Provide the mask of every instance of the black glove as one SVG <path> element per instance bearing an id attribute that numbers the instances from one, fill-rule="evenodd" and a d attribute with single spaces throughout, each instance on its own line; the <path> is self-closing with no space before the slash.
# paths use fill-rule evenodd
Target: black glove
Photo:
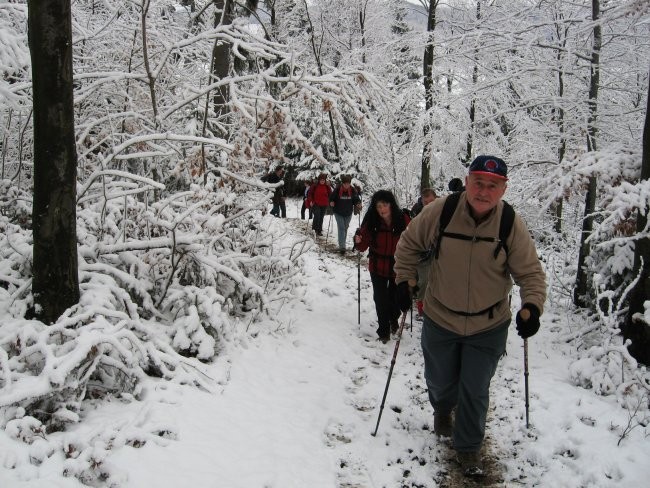
<path id="1" fill-rule="evenodd" d="M 407 312 L 411 307 L 412 302 L 411 291 L 408 282 L 404 281 L 405 282 L 400 282 L 397 286 L 397 301 L 399 307 L 402 312 Z"/>
<path id="2" fill-rule="evenodd" d="M 536 334 L 540 326 L 540 311 L 536 305 L 529 303 L 525 303 L 517 314 L 516 317 L 516 328 L 520 337 L 526 339 Z M 525 309 L 530 313 L 530 317 L 525 321 L 521 316 L 521 312 Z"/>

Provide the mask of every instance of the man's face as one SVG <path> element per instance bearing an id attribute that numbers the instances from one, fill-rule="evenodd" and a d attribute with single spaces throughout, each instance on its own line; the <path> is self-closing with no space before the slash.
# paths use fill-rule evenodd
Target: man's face
<path id="1" fill-rule="evenodd" d="M 435 201 L 436 197 L 433 195 L 428 194 L 423 196 L 422 197 L 422 202 L 423 206 L 425 206 L 434 201 Z"/>
<path id="2" fill-rule="evenodd" d="M 504 194 L 506 189 L 506 181 L 500 178 L 494 176 L 481 174 L 471 174 L 466 177 L 466 186 L 467 200 L 473 212 L 473 216 L 479 218 L 484 216 L 492 210 L 497 204 Z"/>

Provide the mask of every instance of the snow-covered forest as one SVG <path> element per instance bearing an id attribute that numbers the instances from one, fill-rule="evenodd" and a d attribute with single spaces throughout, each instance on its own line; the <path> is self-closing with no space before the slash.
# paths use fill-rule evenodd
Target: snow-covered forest
<path id="1" fill-rule="evenodd" d="M 351 175 L 366 197 L 381 188 L 393 190 L 401 205 L 410 207 L 425 186 L 445 195 L 450 178 L 465 176 L 469 162 L 478 154 L 497 154 L 509 164 L 508 200 L 527 221 L 548 276 L 548 310 L 569 309 L 586 325 L 565 330 L 560 340 L 575 352 L 567 379 L 597 396 L 611 396 L 630 417 L 629 429 L 645 429 L 650 422 L 650 374 L 647 370 L 650 301 L 629 299 L 647 277 L 647 212 L 650 198 L 647 114 L 650 49 L 650 3 L 646 0 L 259 0 L 185 0 L 179 4 L 162 0 L 77 0 L 71 4 L 72 90 L 76 168 L 72 187 L 76 203 L 74 244 L 79 300 L 51 321 L 44 320 L 43 308 L 32 288 L 38 269 L 33 252 L 37 242 L 34 208 L 38 196 L 35 116 L 34 33 L 27 33 L 37 1 L 0 0 L 0 423 L 3 439 L 33 448 L 25 463 L 37 465 L 54 452 L 65 454 L 65 474 L 91 486 L 110 480 L 98 462 L 123 445 L 137 446 L 132 439 L 82 447 L 59 436 L 82 424 L 90 406 L 115 397 L 126 404 L 141 401 L 146 385 L 156 380 L 213 392 L 215 379 L 205 373 L 207 365 L 222 364 L 252 337 L 278 332 L 285 308 L 303 285 L 305 254 L 314 244 L 313 235 L 289 235 L 266 212 L 275 186 L 259 179 L 281 163 L 287 170 L 283 185 L 290 196 L 300 197 L 304 182 L 325 171 L 335 182 L 341 174 Z M 46 286 L 55 292 L 65 286 L 53 279 Z"/>

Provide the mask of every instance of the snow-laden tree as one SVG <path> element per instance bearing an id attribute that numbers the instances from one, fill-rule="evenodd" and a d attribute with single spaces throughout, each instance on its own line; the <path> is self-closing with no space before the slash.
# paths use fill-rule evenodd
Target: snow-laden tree
<path id="1" fill-rule="evenodd" d="M 527 220 L 549 272 L 549 306 L 570 303 L 586 186 L 591 175 L 597 175 L 597 201 L 588 266 L 595 279 L 592 287 L 599 304 L 592 329 L 569 334 L 585 353 L 570 374 L 576 383 L 619 396 L 622 405 L 642 397 L 645 381 L 616 334 L 632 279 L 634 240 L 645 233 L 635 229 L 634 213 L 647 207 L 645 184 L 639 181 L 641 156 L 639 144 L 648 83 L 648 7 L 645 1 L 602 2 L 599 99 L 596 120 L 597 150 L 587 151 L 592 23 L 590 2 L 520 0 L 440 3 L 436 11 L 435 54 L 431 66 L 432 102 L 427 111 L 421 62 L 426 41 L 426 16 L 419 31 L 404 26 L 404 4 L 396 0 L 315 2 L 296 0 L 235 2 L 231 23 L 219 23 L 221 2 L 198 0 L 172 5 L 158 0 L 131 2 L 104 0 L 73 3 L 74 104 L 78 156 L 77 223 L 81 299 L 52 326 L 24 319 L 33 302 L 29 281 L 32 271 L 32 90 L 26 32 L 26 3 L 0 1 L 0 106 L 2 170 L 0 189 L 0 322 L 0 402 L 5 430 L 21 442 L 50 442 L 47 432 L 81 420 L 84 401 L 108 394 L 136 401 L 151 376 L 210 389 L 214 381 L 203 374 L 202 363 L 212 361 L 257 327 L 259 318 L 281 306 L 299 284 L 300 255 L 311 243 L 304 238 L 283 249 L 276 244 L 274 221 L 261 212 L 274 188 L 259 181 L 260 174 L 282 161 L 295 179 L 307 179 L 322 171 L 354 174 L 366 184 L 365 192 L 391 187 L 404 206 L 418 195 L 423 149 L 429 145 L 431 186 L 444 191 L 450 177 L 466 175 L 466 163 L 479 153 L 494 153 L 507 159 L 511 174 L 507 198 Z M 96 484 L 108 475 L 93 463 L 107 454 L 99 449 L 61 444 L 69 474 Z M 100 435 L 102 445 L 134 444 L 166 435 L 164 430 L 117 438 Z M 228 60 L 213 53 L 227 45 Z M 624 381 L 611 373 L 624 371 Z"/>
<path id="2" fill-rule="evenodd" d="M 0 311 L 2 315 L 0 351 L 0 404 L 3 426 L 20 436 L 17 424 L 46 433 L 80 420 L 83 402 L 110 394 L 137 401 L 149 376 L 211 389 L 212 381 L 203 371 L 200 363 L 214 360 L 267 313 L 281 307 L 300 283 L 299 266 L 301 255 L 311 244 L 306 237 L 287 247 L 277 246 L 271 219 L 262 212 L 275 186 L 260 182 L 259 175 L 270 165 L 287 160 L 291 151 L 324 167 L 331 165 L 319 149 L 314 135 L 295 113 L 329 114 L 337 123 L 343 147 L 359 143 L 363 135 L 376 142 L 376 117 L 370 107 L 382 105 L 382 92 L 375 77 L 358 68 L 328 70 L 323 76 L 298 62 L 299 57 L 283 44 L 268 39 L 244 19 L 214 24 L 218 13 L 213 2 L 194 2 L 193 6 L 169 8 L 166 3 L 146 0 L 140 3 L 115 1 L 74 3 L 73 28 L 74 105 L 78 159 L 77 199 L 76 204 L 80 291 L 79 304 L 68 308 L 51 326 L 24 318 L 34 302 L 29 283 L 33 270 L 31 218 L 32 199 L 31 126 L 32 87 L 28 68 L 16 71 L 25 79 L 6 81 L 1 88 L 8 94 L 0 104 L 3 119 L 3 165 L 1 229 Z M 11 24 L 16 54 L 7 53 L 3 66 L 21 67 L 27 39 L 21 35 L 27 9 L 2 5 L 3 21 Z M 233 61 L 225 73 L 210 69 L 215 45 L 228 44 Z M 69 468 L 79 479 L 92 475 L 92 459 Z M 227 86 L 227 116 L 214 101 L 215 92 Z"/>

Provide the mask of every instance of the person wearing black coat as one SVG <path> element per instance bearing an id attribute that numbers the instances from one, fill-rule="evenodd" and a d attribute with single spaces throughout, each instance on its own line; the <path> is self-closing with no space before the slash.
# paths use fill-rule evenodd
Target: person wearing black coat
<path id="1" fill-rule="evenodd" d="M 305 187 L 303 193 L 303 200 L 301 209 L 300 214 L 301 212 L 301 219 L 304 220 L 306 212 L 308 211 L 308 220 L 313 218 L 313 212 L 310 201 L 308 197 L 310 187 L 314 183 L 311 181 L 305 181 Z"/>
<path id="2" fill-rule="evenodd" d="M 283 186 L 279 186 L 276 190 L 272 198 L 273 207 L 270 213 L 276 217 L 286 218 L 286 206 L 285 201 L 286 199 Z M 266 180 L 267 183 L 279 183 L 282 179 L 284 175 L 284 166 L 278 165 L 273 173 L 269 174 Z"/>
<path id="3" fill-rule="evenodd" d="M 413 206 L 410 211 L 410 216 L 413 218 L 418 215 L 427 204 L 433 202 L 437 197 L 435 191 L 431 188 L 426 188 L 421 191 L 421 195 L 418 200 Z"/>

